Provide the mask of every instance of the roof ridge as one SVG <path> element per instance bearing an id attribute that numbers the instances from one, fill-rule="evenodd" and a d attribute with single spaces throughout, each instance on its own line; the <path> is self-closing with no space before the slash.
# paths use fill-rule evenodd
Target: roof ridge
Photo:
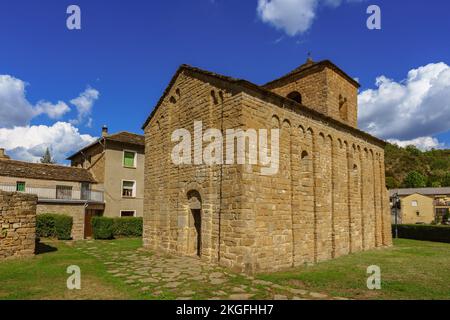
<path id="1" fill-rule="evenodd" d="M 261 87 L 269 87 L 274 84 L 285 79 L 290 77 L 307 71 L 321 65 L 330 67 L 339 73 L 346 78 L 353 84 L 359 88 L 360 84 L 356 80 L 351 77 L 334 63 L 330 59 L 326 59 L 316 62 L 307 62 L 303 64 L 289 72 L 277 78 L 266 83 Z"/>
<path id="2" fill-rule="evenodd" d="M 284 102 L 291 104 L 296 102 L 278 94 L 260 85 L 255 84 L 245 79 L 238 79 L 216 73 L 196 67 L 193 67 L 182 63 L 179 67 L 161 96 L 157 103 L 144 123 L 142 129 L 146 127 L 168 93 L 170 89 L 174 84 L 180 73 L 184 70 L 188 70 L 199 73 L 236 84 L 249 90 L 258 90 L 263 93 L 277 98 Z M 303 109 L 309 113 L 322 119 L 335 124 L 345 129 L 354 131 L 359 135 L 372 140 L 379 144 L 385 144 L 386 142 L 378 138 L 373 136 L 368 133 L 332 118 L 308 106 L 302 105 Z M 243 92 L 244 89 L 240 88 Z M 328 59 L 323 61 L 329 61 Z"/>

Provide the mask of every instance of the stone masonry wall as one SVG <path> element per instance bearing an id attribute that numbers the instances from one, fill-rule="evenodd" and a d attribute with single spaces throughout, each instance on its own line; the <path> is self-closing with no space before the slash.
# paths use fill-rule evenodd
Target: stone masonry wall
<path id="1" fill-rule="evenodd" d="M 5 258 L 14 257 L 26 257 L 34 255 L 35 251 L 36 225 L 36 209 L 37 197 L 33 195 L 18 193 L 9 193 L 0 191 L 0 260 Z"/>
<path id="2" fill-rule="evenodd" d="M 279 83 L 271 85 L 270 90 L 282 96 L 287 97 L 290 92 L 297 91 L 302 95 L 302 104 L 349 125 L 357 128 L 357 96 L 358 92 L 356 87 L 342 76 L 333 70 L 326 68 L 322 70 L 311 74 L 301 75 L 296 78 L 282 81 Z M 346 109 L 346 119 L 342 119 L 339 109 L 340 101 L 346 101 L 344 108 Z"/>
<path id="3" fill-rule="evenodd" d="M 300 110 L 293 110 L 289 107 L 282 108 L 249 95 L 244 95 L 243 104 L 243 119 L 247 128 L 280 128 L 280 161 L 278 174 L 271 176 L 260 175 L 260 166 L 245 167 L 242 183 L 247 186 L 244 190 L 245 207 L 256 214 L 256 234 L 255 253 L 252 270 L 273 271 L 326 260 L 354 252 L 392 245 L 391 238 L 387 192 L 384 182 L 384 151 L 381 147 L 341 129 L 309 117 Z"/>
<path id="4" fill-rule="evenodd" d="M 246 229 L 240 227 L 239 205 L 241 188 L 239 183 L 240 173 L 236 165 L 224 166 L 190 165 L 174 166 L 171 159 L 171 135 L 174 130 L 184 128 L 193 133 L 194 120 L 201 120 L 205 128 L 239 127 L 240 123 L 240 97 L 222 93 L 216 86 L 201 79 L 193 78 L 181 73 L 176 85 L 145 130 L 146 142 L 144 217 L 144 246 L 180 254 L 195 255 L 196 239 L 197 235 L 194 226 L 194 218 L 189 206 L 190 194 L 198 193 L 201 203 L 201 255 L 204 260 L 217 263 L 220 259 L 221 264 L 232 267 L 233 261 L 242 260 L 242 254 L 236 250 L 236 235 L 245 237 Z M 192 157 L 199 146 L 192 146 Z"/>
<path id="5" fill-rule="evenodd" d="M 244 93 L 214 78 L 183 71 L 145 129 L 146 145 L 144 219 L 144 246 L 177 254 L 195 255 L 196 239 L 195 220 L 190 202 L 192 193 L 199 197 L 201 212 L 201 258 L 243 272 L 273 271 L 334 258 L 354 252 L 391 245 L 389 204 L 384 179 L 384 154 L 383 147 L 368 140 L 361 134 L 312 116 L 296 104 L 280 105 L 268 101 L 267 97 Z M 263 177 L 260 165 L 174 165 L 171 160 L 171 150 L 176 143 L 170 141 L 174 129 L 187 129 L 194 138 L 194 121 L 203 121 L 203 131 L 215 127 L 223 132 L 227 129 L 280 129 L 280 153 L 278 174 Z M 199 147 L 194 145 L 191 150 L 192 156 Z M 227 147 L 224 140 L 223 151 Z M 204 141 L 203 148 L 209 144 Z"/>

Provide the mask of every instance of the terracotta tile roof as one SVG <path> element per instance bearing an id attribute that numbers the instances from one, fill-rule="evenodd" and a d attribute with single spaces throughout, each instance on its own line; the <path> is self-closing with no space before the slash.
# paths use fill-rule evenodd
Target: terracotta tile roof
<path id="1" fill-rule="evenodd" d="M 223 81 L 235 87 L 239 91 L 243 91 L 251 95 L 259 94 L 263 96 L 267 99 L 271 98 L 271 101 L 276 103 L 280 106 L 293 106 L 292 109 L 299 110 L 294 106 L 299 104 L 298 103 L 290 99 L 277 94 L 271 91 L 264 86 L 260 86 L 246 80 L 233 78 L 187 65 L 183 64 L 178 69 L 158 102 L 142 126 L 144 131 L 150 121 L 168 94 L 180 74 L 185 71 L 191 72 L 193 74 L 199 74 Z M 302 105 L 301 111 L 316 119 L 325 121 L 342 129 L 347 130 L 362 138 L 384 147 L 386 142 L 367 133 L 332 118 L 309 107 Z M 326 60 L 325 62 L 316 63 L 317 65 L 323 63 L 332 63 Z"/>
<path id="2" fill-rule="evenodd" d="M 57 165 L 24 162 L 13 160 L 8 160 L 0 159 L 0 176 L 46 180 L 68 181 L 77 182 L 84 182 L 95 183 L 96 181 L 88 170 L 79 168 Z"/>
<path id="3" fill-rule="evenodd" d="M 94 142 L 79 150 L 75 153 L 67 158 L 67 160 L 71 160 L 72 159 L 80 153 L 85 151 L 89 149 L 99 143 L 106 140 L 107 141 L 112 141 L 122 143 L 131 144 L 139 146 L 145 146 L 145 137 L 142 135 L 140 135 L 124 131 L 120 132 L 102 137 L 98 139 Z"/>

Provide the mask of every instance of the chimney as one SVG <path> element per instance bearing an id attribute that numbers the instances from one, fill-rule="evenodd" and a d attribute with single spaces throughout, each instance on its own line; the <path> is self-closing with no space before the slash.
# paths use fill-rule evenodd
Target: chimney
<path id="1" fill-rule="evenodd" d="M 4 148 L 0 148 L 0 160 L 10 159 L 10 157 L 5 154 L 5 150 Z"/>
<path id="2" fill-rule="evenodd" d="M 102 128 L 102 137 L 106 137 L 108 134 L 108 128 L 105 124 Z"/>

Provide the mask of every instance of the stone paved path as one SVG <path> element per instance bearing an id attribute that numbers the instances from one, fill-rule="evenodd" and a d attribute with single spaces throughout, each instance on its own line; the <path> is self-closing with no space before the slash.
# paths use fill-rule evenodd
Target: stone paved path
<path id="1" fill-rule="evenodd" d="M 126 284 L 137 288 L 151 299 L 174 299 L 183 300 L 200 299 L 223 300 L 239 300 L 258 299 L 283 300 L 341 299 L 330 297 L 324 294 L 280 285 L 267 281 L 256 279 L 250 276 L 232 273 L 223 268 L 208 264 L 196 258 L 164 255 L 149 252 L 141 249 L 133 250 L 104 250 L 93 241 L 86 241 L 77 243 L 76 248 L 102 261 L 111 275 L 120 279 Z M 114 245 L 114 241 L 103 245 Z"/>

